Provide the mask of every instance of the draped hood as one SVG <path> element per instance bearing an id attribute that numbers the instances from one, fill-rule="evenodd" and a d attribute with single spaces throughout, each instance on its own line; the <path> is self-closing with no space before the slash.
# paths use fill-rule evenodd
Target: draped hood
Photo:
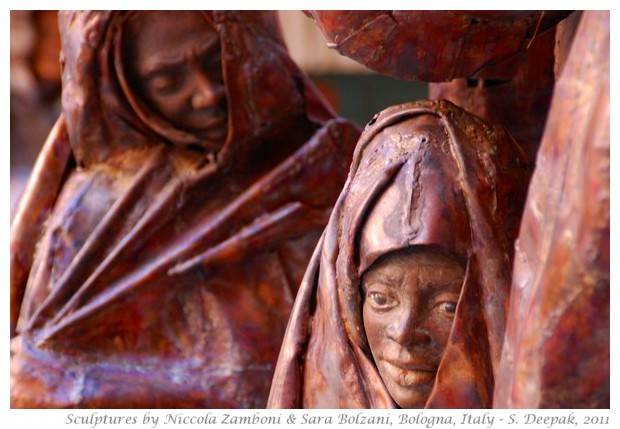
<path id="1" fill-rule="evenodd" d="M 62 109 L 73 151 L 79 164 L 83 165 L 104 160 L 119 150 L 158 144 L 162 142 L 182 147 L 190 145 L 201 147 L 200 139 L 188 132 L 178 129 L 148 108 L 128 83 L 122 53 L 123 25 L 133 12 L 109 11 L 66 11 L 59 14 L 59 22 L 62 39 Z M 255 151 L 257 141 L 287 125 L 291 117 L 304 116 L 321 123 L 333 116 L 333 112 L 319 100 L 320 96 L 306 77 L 291 60 L 284 44 L 276 14 L 267 12 L 245 11 L 201 11 L 202 15 L 210 26 L 218 33 L 221 45 L 223 74 L 228 102 L 228 138 L 219 155 L 223 161 L 233 156 L 237 162 L 250 151 Z M 267 142 L 260 150 L 269 150 Z"/>
<path id="2" fill-rule="evenodd" d="M 511 275 L 511 260 L 529 173 L 524 155 L 509 135 L 500 127 L 491 127 L 447 101 L 422 101 L 391 107 L 378 114 L 367 126 L 356 147 L 349 176 L 311 261 L 299 291 L 277 364 L 268 406 L 279 408 L 387 408 L 396 406 L 383 384 L 369 348 L 362 319 L 362 298 L 360 279 L 366 269 L 383 254 L 415 245 L 426 245 L 441 248 L 465 261 L 467 269 L 452 328 L 437 374 L 434 388 L 426 404 L 430 408 L 478 408 L 491 406 L 494 382 L 504 334 Z M 411 136 L 398 127 L 401 122 L 420 121 L 431 114 L 441 128 L 439 140 L 425 130 Z"/>

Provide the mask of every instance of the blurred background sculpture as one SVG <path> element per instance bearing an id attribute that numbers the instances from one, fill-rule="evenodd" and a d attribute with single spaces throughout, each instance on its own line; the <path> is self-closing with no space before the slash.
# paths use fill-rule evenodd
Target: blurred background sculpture
<path id="1" fill-rule="evenodd" d="M 418 11 L 404 10 L 380 11 L 308 11 L 309 15 L 314 19 L 325 36 L 330 47 L 375 71 L 400 79 L 433 82 L 449 81 L 455 78 L 474 77 L 485 68 L 499 63 L 524 50 L 537 34 L 546 30 L 568 15 L 568 12 L 558 11 Z"/>
<path id="2" fill-rule="evenodd" d="M 37 11 L 11 10 L 10 20 L 10 133 L 11 189 L 11 213 L 12 215 L 30 173 L 31 168 L 44 140 L 60 113 L 60 91 L 61 87 L 59 67 L 60 38 L 58 28 L 57 12 L 52 10 Z"/>
<path id="3" fill-rule="evenodd" d="M 358 131 L 353 125 L 337 118 L 285 51 L 274 13 L 238 12 L 60 12 L 62 43 L 62 113 L 43 147 L 11 227 L 11 405 L 15 407 L 126 407 L 143 408 L 264 407 L 277 355 L 298 283 L 344 180 Z"/>
<path id="4" fill-rule="evenodd" d="M 437 407 L 471 408 L 490 407 L 506 322 L 506 311 L 510 288 L 512 255 L 530 170 L 524 153 L 502 128 L 490 126 L 447 101 L 426 101 L 389 107 L 370 122 L 359 141 L 348 178 L 302 283 L 284 340 L 269 399 L 269 407 L 294 408 L 342 408 Z"/>

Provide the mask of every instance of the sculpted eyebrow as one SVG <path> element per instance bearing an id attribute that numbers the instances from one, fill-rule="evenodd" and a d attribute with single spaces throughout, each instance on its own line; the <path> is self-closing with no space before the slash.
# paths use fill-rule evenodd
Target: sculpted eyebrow
<path id="1" fill-rule="evenodd" d="M 174 74 L 178 72 L 183 62 L 182 58 L 177 60 L 170 58 L 158 61 L 154 63 L 147 68 L 146 72 L 142 78 L 146 80 L 150 80 L 156 77 L 161 76 L 165 76 Z"/>
<path id="2" fill-rule="evenodd" d="M 456 291 L 454 292 L 460 291 L 461 287 L 463 283 L 464 279 L 452 278 L 454 279 L 450 279 L 443 281 L 438 281 L 432 280 L 426 283 L 424 286 L 425 289 L 433 290 L 439 292 L 452 291 Z"/>
<path id="3" fill-rule="evenodd" d="M 373 272 L 370 276 L 366 277 L 364 283 L 369 285 L 375 283 L 380 283 L 387 286 L 392 287 L 399 287 L 402 282 L 397 276 L 389 275 L 384 274 L 380 272 Z"/>
<path id="4" fill-rule="evenodd" d="M 152 62 L 145 67 L 146 71 L 142 79 L 150 80 L 158 76 L 173 74 L 177 72 L 178 70 L 186 60 L 181 53 L 176 53 L 163 58 L 159 58 L 155 61 Z M 205 56 L 220 49 L 219 39 L 215 38 L 198 46 L 194 51 L 197 56 Z"/>

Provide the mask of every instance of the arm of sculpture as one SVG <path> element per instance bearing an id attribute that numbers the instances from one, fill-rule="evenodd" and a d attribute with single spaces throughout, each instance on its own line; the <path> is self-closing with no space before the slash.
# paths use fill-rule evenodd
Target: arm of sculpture
<path id="1" fill-rule="evenodd" d="M 65 176 L 65 172 L 71 156 L 71 150 L 66 130 L 65 119 L 61 116 L 52 129 L 41 151 L 20 201 L 10 232 L 10 315 L 11 337 L 14 336 L 21 305 L 37 242 L 41 234 L 45 222 L 51 211 L 60 189 Z"/>
<path id="2" fill-rule="evenodd" d="M 335 189 L 321 186 L 321 183 L 331 183 L 342 182 L 347 173 L 349 161 L 358 135 L 358 130 L 354 125 L 340 119 L 334 119 L 318 130 L 306 144 L 248 189 L 229 205 L 226 216 L 217 217 L 217 223 L 207 224 L 199 234 L 205 237 L 225 223 L 232 226 L 256 208 L 262 207 L 263 214 L 254 213 L 255 221 L 235 233 L 224 242 L 212 246 L 198 255 L 186 255 L 170 270 L 169 274 L 182 274 L 200 265 L 205 269 L 209 266 L 225 263 L 234 263 L 247 255 L 248 249 L 252 247 L 278 249 L 284 262 L 288 273 L 298 270 L 293 259 L 289 259 L 287 242 L 300 238 L 313 229 L 320 230 L 327 221 L 331 208 L 329 202 L 336 198 Z M 261 206 L 256 202 L 264 199 L 269 195 L 270 204 Z M 289 183 L 305 183 L 303 189 L 291 187 Z M 309 194 L 306 189 L 314 189 Z M 302 273 L 293 277 L 300 278 Z"/>

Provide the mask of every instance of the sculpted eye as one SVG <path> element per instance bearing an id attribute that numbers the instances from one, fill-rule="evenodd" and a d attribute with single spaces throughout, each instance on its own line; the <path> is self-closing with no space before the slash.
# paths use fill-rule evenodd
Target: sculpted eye
<path id="1" fill-rule="evenodd" d="M 440 305 L 440 310 L 444 312 L 453 316 L 456 310 L 457 304 L 455 301 L 448 301 L 446 302 L 442 302 Z"/>
<path id="2" fill-rule="evenodd" d="M 149 81 L 149 87 L 154 91 L 161 94 L 167 94 L 172 92 L 179 87 L 180 80 L 176 76 L 170 75 L 163 75 L 161 76 L 157 76 L 153 78 Z"/>
<path id="3" fill-rule="evenodd" d="M 367 294 L 367 299 L 370 305 L 375 308 L 381 310 L 386 310 L 394 307 L 398 304 L 397 300 L 386 294 L 380 292 L 374 291 L 369 291 Z"/>

